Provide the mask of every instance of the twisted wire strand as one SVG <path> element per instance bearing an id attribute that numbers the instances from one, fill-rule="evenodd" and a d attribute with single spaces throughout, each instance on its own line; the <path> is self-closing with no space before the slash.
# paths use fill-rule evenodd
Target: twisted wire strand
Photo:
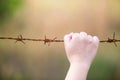
<path id="1" fill-rule="evenodd" d="M 20 35 L 17 37 L 0 37 L 1 40 L 5 40 L 6 39 L 11 40 L 15 40 L 15 44 L 18 40 L 19 41 L 25 44 L 24 40 L 25 41 L 40 41 L 44 42 L 44 44 L 50 43 L 53 42 L 64 42 L 64 40 L 60 39 L 56 39 L 56 37 L 52 39 L 46 38 L 46 35 L 44 39 L 40 39 L 28 38 L 24 38 L 22 37 L 24 36 Z M 109 36 L 107 40 L 100 40 L 100 43 L 106 43 L 104 42 L 109 43 L 114 43 L 115 45 L 116 46 L 117 46 L 116 42 L 120 42 L 120 40 L 119 39 L 115 39 L 115 33 L 114 31 L 113 38 L 109 38 Z"/>

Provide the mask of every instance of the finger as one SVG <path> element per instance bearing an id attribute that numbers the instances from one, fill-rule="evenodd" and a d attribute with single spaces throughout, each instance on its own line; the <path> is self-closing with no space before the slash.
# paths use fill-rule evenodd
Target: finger
<path id="1" fill-rule="evenodd" d="M 96 36 L 94 36 L 93 39 L 95 43 L 95 44 L 99 44 L 99 38 Z"/>
<path id="2" fill-rule="evenodd" d="M 87 36 L 87 33 L 85 32 L 80 32 L 80 35 L 83 36 Z"/>
<path id="3" fill-rule="evenodd" d="M 70 43 L 68 42 L 70 42 L 72 38 L 73 32 L 64 36 L 64 41 L 65 45 L 68 44 Z"/>
<path id="4" fill-rule="evenodd" d="M 80 32 L 80 38 L 83 39 L 86 37 L 87 37 L 87 33 L 83 32 Z"/>
<path id="5" fill-rule="evenodd" d="M 74 33 L 72 36 L 72 40 L 75 41 L 73 40 L 78 40 L 80 35 L 78 34 L 80 33 Z"/>
<path id="6" fill-rule="evenodd" d="M 93 39 L 94 38 L 90 35 L 87 36 L 89 37 L 87 37 L 89 41 L 89 43 L 92 43 Z"/>

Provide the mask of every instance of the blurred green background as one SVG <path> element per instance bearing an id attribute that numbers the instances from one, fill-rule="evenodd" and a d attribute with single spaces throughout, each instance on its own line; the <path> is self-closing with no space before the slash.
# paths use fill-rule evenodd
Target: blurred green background
<path id="1" fill-rule="evenodd" d="M 111 37 L 113 32 L 116 32 L 116 38 L 120 39 L 120 1 L 118 0 L 0 0 L 0 36 L 9 36 L 16 37 L 21 34 L 23 37 L 38 38 L 43 38 L 46 34 L 48 39 L 49 38 L 54 39 L 52 38 L 57 37 L 59 39 L 63 39 L 63 36 L 68 33 L 73 32 L 79 32 L 84 31 L 92 35 L 96 35 L 99 36 L 100 40 L 103 40 L 108 38 L 108 36 Z M 14 41 L 6 40 L 0 40 L 0 80 L 64 80 L 65 76 L 66 76 L 68 68 L 69 68 L 69 63 L 66 56 L 63 43 L 53 43 L 52 42 L 50 46 L 45 45 L 41 42 L 31 42 L 27 41 L 25 45 L 20 42 L 14 43 Z M 118 42 L 118 47 L 115 47 L 115 44 L 101 43 L 99 47 L 98 53 L 90 69 L 87 80 L 120 80 L 120 46 Z"/>

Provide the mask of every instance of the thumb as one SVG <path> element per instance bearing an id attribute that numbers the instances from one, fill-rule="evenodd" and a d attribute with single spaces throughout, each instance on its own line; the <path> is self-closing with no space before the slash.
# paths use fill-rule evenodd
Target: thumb
<path id="1" fill-rule="evenodd" d="M 65 46 L 69 44 L 69 43 L 72 39 L 73 32 L 64 36 L 64 44 Z"/>

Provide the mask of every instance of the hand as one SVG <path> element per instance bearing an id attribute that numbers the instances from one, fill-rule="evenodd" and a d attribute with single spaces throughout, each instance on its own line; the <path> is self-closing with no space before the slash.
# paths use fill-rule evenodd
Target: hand
<path id="1" fill-rule="evenodd" d="M 71 64 L 74 63 L 72 64 L 77 63 L 84 63 L 91 64 L 91 63 L 95 56 L 98 48 L 99 42 L 98 36 L 97 38 L 96 36 L 92 37 L 91 35 L 87 35 L 87 33 L 83 32 L 79 32 L 81 33 L 71 33 L 64 36 L 64 43 L 66 52 L 68 59 Z"/>

